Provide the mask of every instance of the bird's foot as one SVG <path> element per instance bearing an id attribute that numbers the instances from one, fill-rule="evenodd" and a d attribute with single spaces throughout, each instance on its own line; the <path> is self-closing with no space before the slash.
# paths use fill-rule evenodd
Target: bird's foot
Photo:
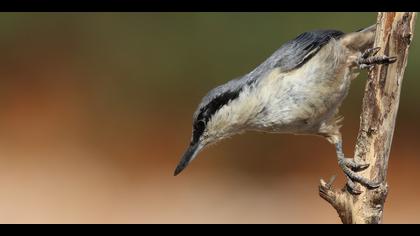
<path id="1" fill-rule="evenodd" d="M 349 191 L 350 192 L 354 194 L 360 194 L 361 190 L 357 188 L 356 183 L 355 185 L 356 182 L 361 184 L 366 187 L 372 189 L 376 188 L 380 186 L 380 182 L 378 183 L 372 181 L 357 174 L 356 172 L 358 172 L 364 170 L 369 167 L 369 164 L 365 163 L 359 163 L 354 160 L 355 159 L 345 158 L 339 158 L 338 162 L 340 167 L 343 171 L 346 176 L 347 180 L 347 187 Z"/>
<path id="2" fill-rule="evenodd" d="M 358 57 L 357 63 L 360 69 L 369 69 L 373 68 L 374 65 L 379 64 L 391 64 L 395 62 L 396 61 L 396 57 L 391 57 L 383 55 L 379 56 L 376 56 L 380 49 L 380 47 L 376 47 L 374 48 L 370 48 L 366 50 L 362 54 L 359 58 Z"/>
<path id="3" fill-rule="evenodd" d="M 342 167 L 344 166 L 345 167 L 349 168 L 354 171 L 356 172 L 364 170 L 369 167 L 369 164 L 365 163 L 359 163 L 354 160 L 354 158 L 348 158 L 340 157 L 338 160 L 339 166 Z"/>

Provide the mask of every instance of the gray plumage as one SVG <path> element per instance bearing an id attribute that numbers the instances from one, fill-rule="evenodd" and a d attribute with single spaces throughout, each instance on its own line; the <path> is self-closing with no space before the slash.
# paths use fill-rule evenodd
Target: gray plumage
<path id="1" fill-rule="evenodd" d="M 369 182 L 352 173 L 348 166 L 365 166 L 345 159 L 341 146 L 340 119 L 337 115 L 338 109 L 348 92 L 351 80 L 358 75 L 357 69 L 366 68 L 378 63 L 393 63 L 393 59 L 385 56 L 379 57 L 373 57 L 379 50 L 367 48 L 372 47 L 376 28 L 375 25 L 355 32 L 346 34 L 336 30 L 318 30 L 304 33 L 285 43 L 266 60 L 249 73 L 237 79 L 232 80 L 211 90 L 202 100 L 193 116 L 193 135 L 188 149 L 182 158 L 175 171 L 175 175 L 179 174 L 195 157 L 201 149 L 227 137 L 250 130 L 268 132 L 302 134 L 309 134 L 322 136 L 335 145 L 339 162 L 349 179 L 364 183 Z"/>
<path id="2" fill-rule="evenodd" d="M 328 43 L 332 39 L 337 39 L 341 37 L 344 33 L 340 31 L 334 30 L 316 30 L 318 31 L 307 32 L 303 33 L 296 38 L 286 43 L 277 50 L 265 63 L 268 63 L 269 68 L 280 67 L 283 72 L 289 71 L 297 68 L 307 61 L 321 49 L 321 47 Z"/>

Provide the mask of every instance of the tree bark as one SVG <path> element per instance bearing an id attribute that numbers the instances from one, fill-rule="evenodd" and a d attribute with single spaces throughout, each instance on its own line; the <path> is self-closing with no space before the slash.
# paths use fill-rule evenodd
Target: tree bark
<path id="1" fill-rule="evenodd" d="M 359 195 L 353 195 L 344 188 L 340 191 L 335 190 L 332 186 L 333 179 L 328 183 L 321 179 L 319 190 L 320 196 L 331 204 L 337 211 L 343 223 L 348 224 L 353 223 L 376 224 L 382 222 L 384 204 L 388 193 L 388 186 L 386 182 L 389 155 L 390 151 L 399 102 L 402 81 L 407 61 L 409 46 L 412 40 L 413 36 L 416 13 L 402 12 L 379 12 L 377 19 L 377 30 L 374 47 L 381 47 L 378 55 L 397 56 L 397 62 L 387 65 L 377 65 L 370 71 L 364 94 L 359 132 L 355 149 L 355 155 L 356 161 L 365 162 L 370 164 L 369 168 L 359 173 L 366 178 L 376 181 L 380 181 L 381 185 L 375 189 L 368 189 L 359 185 L 363 192 Z"/>

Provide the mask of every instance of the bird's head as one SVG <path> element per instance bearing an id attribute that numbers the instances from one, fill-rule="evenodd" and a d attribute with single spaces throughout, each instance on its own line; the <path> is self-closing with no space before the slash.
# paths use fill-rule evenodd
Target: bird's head
<path id="1" fill-rule="evenodd" d="M 246 116 L 242 116 L 240 110 L 242 106 L 238 106 L 245 89 L 248 89 L 243 80 L 233 80 L 228 83 L 215 88 L 208 93 L 202 100 L 193 116 L 193 129 L 191 141 L 186 151 L 182 157 L 173 175 L 178 175 L 197 155 L 204 147 L 243 131 L 243 123 L 242 119 Z"/>

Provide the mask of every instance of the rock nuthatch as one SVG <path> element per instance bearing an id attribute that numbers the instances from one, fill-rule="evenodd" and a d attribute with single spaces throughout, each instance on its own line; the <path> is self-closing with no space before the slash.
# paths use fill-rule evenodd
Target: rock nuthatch
<path id="1" fill-rule="evenodd" d="M 285 43 L 266 60 L 251 72 L 237 79 L 232 80 L 211 90 L 202 100 L 193 116 L 193 132 L 191 141 L 187 150 L 176 168 L 174 175 L 179 174 L 196 156 L 204 147 L 231 136 L 249 130 L 279 133 L 306 134 L 322 136 L 335 146 L 339 165 L 345 173 L 348 188 L 354 193 L 358 193 L 355 182 L 373 188 L 379 185 L 355 173 L 365 169 L 370 165 L 363 163 L 358 163 L 352 158 L 346 158 L 343 153 L 342 146 L 342 140 L 339 123 L 341 119 L 337 114 L 339 107 L 347 94 L 352 80 L 357 77 L 360 69 L 368 69 L 377 64 L 389 64 L 395 61 L 396 57 L 376 56 L 380 48 L 372 48 L 375 36 L 376 24 L 356 32 L 346 33 L 335 30 L 319 30 L 303 33 L 294 39 Z"/>

